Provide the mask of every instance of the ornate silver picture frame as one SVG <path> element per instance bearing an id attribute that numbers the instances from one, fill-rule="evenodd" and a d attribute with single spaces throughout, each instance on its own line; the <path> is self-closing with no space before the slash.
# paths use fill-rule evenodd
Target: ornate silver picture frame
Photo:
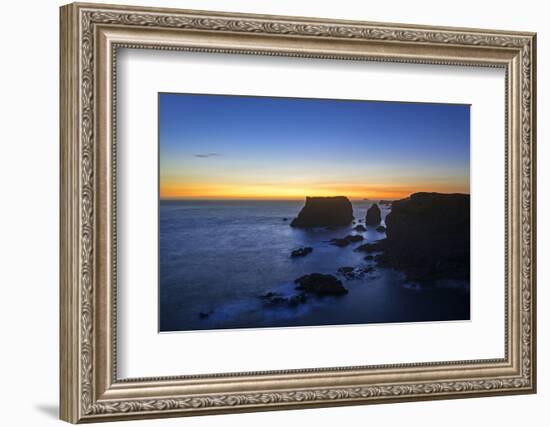
<path id="1" fill-rule="evenodd" d="M 60 122 L 61 149 L 60 290 L 60 418 L 71 423 L 347 405 L 529 393 L 536 392 L 536 190 L 535 149 L 536 37 L 533 33 L 329 20 L 76 3 L 61 7 Z M 117 302 L 116 117 L 117 50 L 123 48 L 273 56 L 456 66 L 498 67 L 505 71 L 505 163 L 505 257 L 504 358 L 493 359 L 301 369 L 165 377 L 120 379 L 117 374 Z"/>

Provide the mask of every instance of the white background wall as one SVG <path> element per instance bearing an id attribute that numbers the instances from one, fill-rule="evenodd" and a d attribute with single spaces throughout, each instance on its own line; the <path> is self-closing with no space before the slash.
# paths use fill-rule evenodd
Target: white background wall
<path id="1" fill-rule="evenodd" d="M 56 0 L 6 2 L 2 5 L 0 85 L 0 182 L 2 204 L 0 210 L 0 323 L 1 327 L 0 374 L 1 425 L 42 426 L 60 424 L 57 418 L 58 386 L 58 139 L 58 6 L 63 4 Z M 550 271 L 546 261 L 550 256 L 550 242 L 544 238 L 549 235 L 550 199 L 547 189 L 550 178 L 550 151 L 546 143 L 549 130 L 544 118 L 550 116 L 550 100 L 546 76 L 550 74 L 550 34 L 544 2 L 532 0 L 514 1 L 464 1 L 458 2 L 394 0 L 390 2 L 275 0 L 270 1 L 220 0 L 144 1 L 134 0 L 132 4 L 303 16 L 534 31 L 538 31 L 538 155 L 539 159 L 538 242 L 539 257 L 538 286 L 539 318 L 538 325 L 539 395 L 484 398 L 476 399 L 246 414 L 152 421 L 129 422 L 123 425 L 251 426 L 308 425 L 326 426 L 385 425 L 435 426 L 443 423 L 447 426 L 516 425 L 547 425 L 550 381 L 549 370 L 550 338 L 547 331 L 550 320 L 550 293 L 547 287 Z"/>

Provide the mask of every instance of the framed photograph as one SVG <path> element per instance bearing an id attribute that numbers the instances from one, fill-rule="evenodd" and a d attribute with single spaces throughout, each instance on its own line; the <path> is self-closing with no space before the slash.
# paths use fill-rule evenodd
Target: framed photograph
<path id="1" fill-rule="evenodd" d="M 527 393 L 536 392 L 536 307 L 535 34 L 531 33 L 87 4 L 73 4 L 61 7 L 61 213 L 60 354 L 61 418 L 71 423 Z"/>

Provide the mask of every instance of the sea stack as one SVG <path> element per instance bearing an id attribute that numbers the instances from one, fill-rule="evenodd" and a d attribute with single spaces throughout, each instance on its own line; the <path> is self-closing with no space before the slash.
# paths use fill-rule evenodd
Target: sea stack
<path id="1" fill-rule="evenodd" d="M 296 218 L 291 222 L 290 226 L 303 228 L 312 227 L 321 227 L 344 226 L 351 224 L 353 217 L 353 210 L 351 202 L 345 196 L 337 196 L 335 197 L 306 197 L 306 201 L 304 206 L 301 210 Z"/>
<path id="2" fill-rule="evenodd" d="M 381 223 L 381 213 L 380 209 L 376 203 L 374 203 L 367 211 L 365 222 L 367 226 L 375 226 Z"/>

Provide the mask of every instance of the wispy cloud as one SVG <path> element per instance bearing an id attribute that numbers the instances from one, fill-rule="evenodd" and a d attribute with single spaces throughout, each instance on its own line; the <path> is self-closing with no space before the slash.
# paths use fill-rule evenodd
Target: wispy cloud
<path id="1" fill-rule="evenodd" d="M 202 158 L 206 158 L 217 157 L 221 155 L 218 153 L 212 152 L 214 153 L 200 153 L 194 154 L 195 157 Z"/>

